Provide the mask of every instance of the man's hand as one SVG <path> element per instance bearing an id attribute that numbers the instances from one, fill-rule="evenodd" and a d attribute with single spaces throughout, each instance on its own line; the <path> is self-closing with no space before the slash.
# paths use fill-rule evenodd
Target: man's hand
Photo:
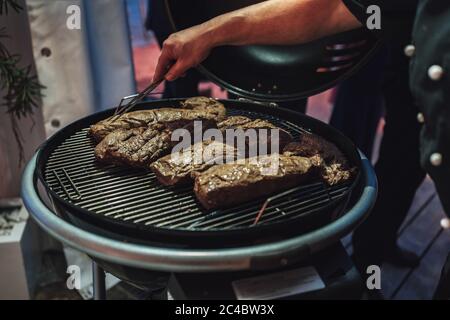
<path id="1" fill-rule="evenodd" d="M 206 59 L 214 45 L 213 37 L 209 34 L 205 25 L 199 25 L 188 29 L 172 34 L 168 39 L 164 41 L 161 54 L 159 58 L 155 74 L 153 80 L 158 80 L 164 78 L 169 81 L 173 81 L 184 74 L 189 69 L 196 66 Z"/>
<path id="2" fill-rule="evenodd" d="M 268 0 L 214 18 L 202 24 L 171 35 L 164 43 L 153 80 L 160 80 L 164 77 L 170 81 L 174 80 L 184 74 L 188 69 L 201 63 L 208 55 L 212 48 L 223 45 L 256 45 L 260 44 L 273 45 L 284 45 L 305 43 L 328 35 L 360 27 L 361 25 L 358 21 L 350 12 L 341 0 Z"/>

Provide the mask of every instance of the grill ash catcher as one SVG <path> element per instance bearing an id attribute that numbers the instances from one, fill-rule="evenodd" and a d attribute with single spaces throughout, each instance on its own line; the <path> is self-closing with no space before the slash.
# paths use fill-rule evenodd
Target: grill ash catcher
<path id="1" fill-rule="evenodd" d="M 331 87 L 357 70 L 377 47 L 377 41 L 366 30 L 356 30 L 326 38 L 306 45 L 285 47 L 259 46 L 217 48 L 199 68 L 208 78 L 237 95 L 239 100 L 222 100 L 229 114 L 268 120 L 297 138 L 302 134 L 314 133 L 334 143 L 359 172 L 351 183 L 329 187 L 317 182 L 263 199 L 215 212 L 206 212 L 195 198 L 191 187 L 162 187 L 152 172 L 96 163 L 93 152 L 94 142 L 86 135 L 89 126 L 114 114 L 113 109 L 91 115 L 79 120 L 60 130 L 43 145 L 29 163 L 23 175 L 22 188 L 23 201 L 32 216 L 45 231 L 65 244 L 88 254 L 93 259 L 94 295 L 97 299 L 105 298 L 104 270 L 138 287 L 153 288 L 160 279 L 170 276 L 169 290 L 176 299 L 317 298 L 327 299 L 358 298 L 363 288 L 358 274 L 340 241 L 360 224 L 368 214 L 376 199 L 377 185 L 375 174 L 370 163 L 345 136 L 331 126 L 294 111 L 279 108 L 278 104 L 305 98 Z M 205 0 L 182 1 L 166 0 L 167 10 L 175 31 L 200 23 L 224 12 L 257 2 L 253 1 L 223 1 L 212 5 Z M 179 104 L 181 98 L 137 103 L 133 110 L 158 108 Z M 185 15 L 187 4 L 195 15 Z M 43 203 L 46 196 L 51 200 L 51 207 Z"/>

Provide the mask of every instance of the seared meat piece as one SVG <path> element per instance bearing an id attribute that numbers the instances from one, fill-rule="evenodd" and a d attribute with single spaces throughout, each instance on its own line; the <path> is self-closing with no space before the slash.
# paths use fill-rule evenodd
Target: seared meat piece
<path id="1" fill-rule="evenodd" d="M 317 135 L 311 134 L 303 134 L 301 137 L 299 142 L 292 142 L 285 147 L 283 154 L 287 156 L 298 156 L 309 157 L 313 156 L 320 157 L 320 160 L 316 161 L 316 165 L 320 168 L 320 177 L 329 185 L 334 185 L 349 180 L 353 175 L 355 171 L 355 168 L 350 168 L 347 160 L 341 151 L 332 143 L 324 139 Z"/>
<path id="2" fill-rule="evenodd" d="M 249 118 L 244 116 L 229 116 L 231 117 L 227 117 L 224 121 L 218 123 L 218 127 L 220 130 L 224 130 L 228 128 L 235 128 L 244 126 L 249 123 L 253 120 Z"/>
<path id="3" fill-rule="evenodd" d="M 320 155 L 323 160 L 328 164 L 335 163 L 340 163 L 344 165 L 348 162 L 342 152 L 332 143 L 315 134 L 303 134 L 298 142 L 293 142 L 287 145 L 283 150 L 284 153 L 298 156 L 309 157 L 316 155 Z"/>
<path id="4" fill-rule="evenodd" d="M 113 117 L 108 118 L 97 123 L 91 126 L 89 132 L 92 137 L 97 141 L 100 141 L 113 131 L 121 129 L 124 130 L 136 128 L 147 127 L 155 122 L 156 117 L 155 110 L 144 110 L 140 111 L 136 111 L 127 113 L 123 115 L 119 118 L 112 121 Z M 164 108 L 162 109 L 158 109 L 158 112 L 163 113 L 171 113 L 180 110 L 173 108 Z"/>
<path id="5" fill-rule="evenodd" d="M 332 164 L 323 166 L 321 169 L 321 176 L 324 181 L 329 185 L 335 185 L 342 182 L 349 180 L 354 174 L 355 173 L 355 169 L 353 168 L 347 169 L 340 164 L 338 163 L 334 163 Z"/>
<path id="6" fill-rule="evenodd" d="M 213 167 L 201 173 L 196 174 L 194 190 L 198 199 L 205 208 L 210 209 L 220 208 L 238 204 L 249 201 L 294 187 L 302 183 L 308 182 L 317 175 L 316 168 L 310 158 L 283 155 L 279 157 L 279 164 L 278 169 L 273 172 L 265 172 L 261 169 L 268 169 L 271 164 L 263 162 L 271 157 L 260 157 L 247 159 L 233 163 L 213 166 Z"/>
<path id="7" fill-rule="evenodd" d="M 215 165 L 233 161 L 236 159 L 237 153 L 236 149 L 223 143 L 211 141 L 203 141 L 195 144 L 188 149 L 173 153 L 161 158 L 150 165 L 151 170 L 155 173 L 159 181 L 164 185 L 171 185 L 187 183 L 191 182 L 193 173 L 204 171 Z"/>
<path id="8" fill-rule="evenodd" d="M 95 155 L 98 160 L 105 162 L 126 164 L 131 166 L 146 167 L 151 163 L 170 152 L 172 148 L 179 142 L 170 140 L 174 129 L 183 128 L 192 133 L 194 128 L 193 121 L 184 119 L 184 120 L 175 121 L 170 123 L 155 123 L 146 128 L 143 127 L 125 130 L 125 129 L 116 130 L 106 136 L 95 148 Z M 202 127 L 203 131 L 215 126 L 215 122 L 210 120 L 203 120 Z"/>
<path id="9" fill-rule="evenodd" d="M 254 141 L 249 141 L 249 137 L 246 137 L 246 148 L 247 152 L 252 147 L 257 147 L 258 143 L 267 144 L 267 153 L 280 153 L 285 147 L 288 144 L 292 141 L 292 136 L 286 131 L 282 129 L 277 127 L 268 121 L 260 119 L 253 120 L 247 117 L 241 116 L 232 116 L 217 124 L 218 128 L 225 134 L 227 129 L 240 129 L 244 131 L 244 132 L 249 129 L 255 129 L 257 134 L 257 139 Z M 279 129 L 279 150 L 272 150 L 271 133 L 273 129 Z M 262 141 L 263 136 L 259 134 L 259 129 L 267 129 L 267 141 Z M 259 150 L 257 154 L 261 153 Z"/>
<path id="10" fill-rule="evenodd" d="M 133 166 L 146 166 L 161 157 L 167 154 L 176 143 L 171 141 L 171 135 L 174 130 L 183 128 L 192 133 L 194 128 L 194 120 L 201 120 L 203 131 L 209 128 L 216 127 L 216 122 L 224 119 L 226 111 L 221 103 L 213 99 L 201 97 L 188 99 L 181 104 L 183 108 L 166 108 L 129 112 L 116 119 L 112 117 L 99 122 L 90 128 L 90 133 L 96 141 L 100 141 L 95 150 L 95 155 L 98 160 L 107 162 L 127 164 Z"/>
<path id="11" fill-rule="evenodd" d="M 209 114 L 213 115 L 215 120 L 219 122 L 223 121 L 226 117 L 226 110 L 223 104 L 217 100 L 212 98 L 204 97 L 194 97 L 187 99 L 181 103 L 181 108 L 197 110 L 206 112 Z"/>
<path id="12" fill-rule="evenodd" d="M 201 97 L 195 97 L 187 100 L 182 104 L 183 108 L 163 108 L 159 109 L 135 111 L 124 114 L 117 119 L 110 117 L 95 124 L 90 127 L 90 135 L 97 141 L 101 141 L 107 135 L 115 130 L 122 129 L 130 129 L 144 127 L 148 127 L 156 123 L 162 124 L 167 123 L 177 124 L 176 121 L 201 119 L 212 120 L 218 122 L 224 120 L 226 111 L 223 104 L 213 99 Z"/>
<path id="13" fill-rule="evenodd" d="M 205 141 L 196 145 L 196 147 L 184 152 L 179 152 L 175 154 L 168 155 L 151 164 L 150 167 L 157 177 L 160 182 L 165 185 L 172 185 L 191 182 L 191 174 L 201 172 L 206 170 L 219 162 L 219 164 L 231 162 L 237 159 L 237 145 L 226 145 L 219 142 Z M 244 130 L 251 129 L 278 129 L 274 125 L 267 121 L 258 119 L 254 120 L 241 116 L 231 116 L 217 125 L 225 133 L 225 129 L 240 129 Z M 219 154 L 215 155 L 208 155 L 202 158 L 202 162 L 194 164 L 194 152 L 202 152 L 201 150 L 207 147 L 211 149 L 218 148 L 215 150 L 221 150 Z M 280 142 L 282 147 L 288 143 L 292 139 L 289 133 L 280 129 Z M 250 143 L 247 136 L 246 145 L 247 156 Z M 266 142 L 270 151 L 270 132 L 268 132 L 269 137 Z M 253 142 L 257 144 L 262 138 L 257 135 L 257 141 Z M 226 156 L 231 156 L 231 158 L 226 158 Z"/>
<path id="14" fill-rule="evenodd" d="M 165 154 L 170 150 L 171 141 L 169 132 L 157 130 L 160 128 L 151 127 L 153 128 L 138 128 L 126 130 L 122 129 L 116 130 L 105 137 L 95 148 L 95 155 L 98 160 L 104 162 L 120 164 L 125 164 L 137 167 L 145 166 Z"/>

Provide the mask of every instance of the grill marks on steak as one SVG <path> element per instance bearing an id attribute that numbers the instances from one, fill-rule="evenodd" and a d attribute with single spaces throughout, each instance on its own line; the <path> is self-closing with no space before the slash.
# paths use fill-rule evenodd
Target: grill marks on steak
<path id="1" fill-rule="evenodd" d="M 202 97 L 188 99 L 181 104 L 183 108 L 166 108 L 131 112 L 123 115 L 119 119 L 108 118 L 90 127 L 90 135 L 99 142 L 95 149 L 95 155 L 98 160 L 105 162 L 141 167 L 146 167 L 151 163 L 170 152 L 171 148 L 178 142 L 171 142 L 171 135 L 175 129 L 186 129 L 192 135 L 194 128 L 194 122 L 198 120 L 202 121 L 202 131 L 216 127 L 216 122 L 224 119 L 226 111 L 224 106 L 219 102 L 213 99 Z"/>
<path id="2" fill-rule="evenodd" d="M 281 155 L 279 158 L 279 166 L 277 171 L 270 174 L 262 174 L 261 170 L 271 165 L 264 160 L 270 160 L 266 157 L 251 158 L 244 161 L 214 166 L 206 171 L 196 175 L 194 189 L 196 196 L 202 205 L 208 209 L 214 209 L 238 204 L 292 188 L 300 184 L 310 182 L 316 175 L 316 167 L 313 161 L 309 158 L 294 156 L 287 156 Z"/>
<path id="3" fill-rule="evenodd" d="M 151 169 L 155 174 L 160 183 L 167 186 L 179 184 L 183 184 L 192 182 L 192 177 L 194 173 L 202 172 L 210 168 L 215 165 L 235 160 L 237 157 L 237 150 L 233 147 L 220 142 L 210 141 L 204 141 L 195 144 L 188 149 L 176 152 L 161 158 L 150 165 Z"/>
<path id="4" fill-rule="evenodd" d="M 125 130 L 139 128 L 144 128 L 149 126 L 154 123 L 158 113 L 153 110 L 143 110 L 141 111 L 136 111 L 127 113 L 123 115 L 119 118 L 113 121 L 113 117 L 108 118 L 97 123 L 91 126 L 89 130 L 89 134 L 98 142 L 105 138 L 109 134 L 117 130 Z M 168 113 L 178 111 L 177 109 L 173 108 L 164 108 L 157 111 L 163 113 Z"/>
<path id="5" fill-rule="evenodd" d="M 279 170 L 274 174 L 263 173 L 260 168 L 265 165 L 260 163 L 252 164 L 248 158 L 245 162 L 238 162 L 215 166 L 203 172 L 196 173 L 194 189 L 196 196 L 203 206 L 208 209 L 216 209 L 245 202 L 286 190 L 305 183 L 320 179 L 329 185 L 334 185 L 349 180 L 354 173 L 354 169 L 350 168 L 348 162 L 342 152 L 333 144 L 316 135 L 310 134 L 303 134 L 298 142 L 293 142 L 287 145 L 279 157 Z M 263 159 L 259 156 L 258 160 Z"/>
<path id="6" fill-rule="evenodd" d="M 298 142 L 293 142 L 289 144 L 284 148 L 283 152 L 291 154 L 300 156 L 309 157 L 316 155 L 320 155 L 326 163 L 347 163 L 346 159 L 342 152 L 332 143 L 315 134 L 302 134 Z"/>
<path id="7" fill-rule="evenodd" d="M 117 119 L 110 117 L 95 124 L 90 127 L 89 134 L 98 142 L 105 138 L 109 134 L 120 129 L 131 129 L 143 127 L 145 128 L 155 124 L 159 124 L 176 125 L 177 121 L 203 119 L 219 122 L 225 119 L 226 111 L 225 107 L 219 102 L 213 99 L 204 97 L 193 97 L 181 103 L 181 108 L 164 108 L 149 110 L 134 111 L 126 113 Z"/>
<path id="8" fill-rule="evenodd" d="M 264 140 L 257 134 L 257 141 L 250 141 L 246 138 L 246 150 L 238 150 L 234 144 L 230 145 L 215 141 L 206 141 L 199 143 L 187 150 L 168 155 L 156 161 L 150 165 L 151 170 L 155 173 L 159 181 L 164 185 L 173 185 L 192 182 L 192 175 L 206 170 L 215 165 L 231 162 L 236 160 L 240 151 L 247 156 L 252 144 L 256 144 L 260 143 L 268 145 L 267 150 L 271 150 L 270 130 L 268 133 L 268 139 Z M 275 126 L 271 123 L 267 121 L 259 119 L 253 120 L 243 116 L 231 116 L 216 125 L 222 132 L 225 141 L 226 129 L 240 129 L 244 130 L 253 129 L 279 129 L 279 143 L 281 149 L 292 140 L 292 136 L 287 132 Z M 198 152 L 200 152 L 201 163 L 194 163 L 199 157 Z M 215 150 L 216 154 L 211 154 L 207 151 Z M 275 150 L 278 154 L 280 150 Z M 194 156 L 197 152 L 197 158 Z"/>
<path id="9" fill-rule="evenodd" d="M 244 116 L 230 116 L 223 121 L 219 123 L 218 122 L 218 127 L 220 130 L 224 130 L 230 128 L 234 128 L 241 127 L 241 128 L 251 123 L 253 121 L 249 118 Z M 269 125 L 273 126 L 272 124 Z"/>
<path id="10" fill-rule="evenodd" d="M 178 142 L 171 140 L 173 130 L 181 128 L 187 130 L 191 135 L 194 129 L 193 120 L 185 120 L 165 124 L 158 123 L 150 125 L 148 128 L 138 128 L 127 130 L 116 130 L 106 136 L 95 148 L 95 156 L 100 161 L 120 164 L 124 164 L 137 167 L 148 167 L 149 164 L 169 153 Z M 202 130 L 207 130 L 208 128 L 215 127 L 215 122 L 210 120 L 203 120 L 202 125 Z"/>
<path id="11" fill-rule="evenodd" d="M 223 104 L 213 98 L 203 97 L 194 97 L 187 99 L 181 103 L 181 108 L 188 109 L 197 110 L 206 112 L 212 116 L 212 118 L 219 122 L 223 121 L 226 117 L 226 110 Z"/>
<path id="12" fill-rule="evenodd" d="M 125 164 L 136 167 L 144 166 L 153 160 L 155 160 L 161 156 L 163 152 L 171 146 L 170 135 L 167 131 L 160 131 L 154 128 L 139 128 L 127 130 L 122 129 L 114 131 L 105 137 L 95 148 L 95 156 L 99 161 L 120 164 Z"/>
<path id="13" fill-rule="evenodd" d="M 252 119 L 242 116 L 232 116 L 217 124 L 218 129 L 222 131 L 225 137 L 227 129 L 237 130 L 241 129 L 244 133 L 250 129 L 255 129 L 257 137 L 256 140 L 252 141 L 247 136 L 245 145 L 248 157 L 249 150 L 258 150 L 258 155 L 264 153 L 270 154 L 271 153 L 280 153 L 293 139 L 290 133 L 274 125 L 270 121 L 259 119 Z M 278 130 L 279 135 L 278 138 L 278 150 L 274 150 L 271 138 L 271 130 Z M 259 146 L 266 144 L 267 148 L 266 152 L 259 150 Z M 261 135 L 261 129 L 267 129 L 267 137 Z"/>

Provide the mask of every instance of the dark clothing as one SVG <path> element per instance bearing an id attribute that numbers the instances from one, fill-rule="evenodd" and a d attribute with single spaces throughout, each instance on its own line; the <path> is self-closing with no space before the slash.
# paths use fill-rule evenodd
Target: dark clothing
<path id="1" fill-rule="evenodd" d="M 385 123 L 384 133 L 380 148 L 379 159 L 375 167 L 379 182 L 379 191 L 378 200 L 370 216 L 354 233 L 353 240 L 355 260 L 362 266 L 373 265 L 381 265 L 385 257 L 395 251 L 398 230 L 407 214 L 417 189 L 425 177 L 425 172 L 420 166 L 419 143 L 420 125 L 415 118 L 418 111 L 409 88 L 409 59 L 403 54 L 403 48 L 409 43 L 413 20 L 413 15 L 402 12 L 398 6 L 385 5 L 382 1 L 367 1 L 368 5 L 375 4 L 381 6 L 382 20 L 382 29 L 395 27 L 396 33 L 389 33 L 389 37 L 384 37 L 383 31 L 379 32 L 385 43 L 382 50 L 369 65 L 372 74 L 364 79 L 356 77 L 356 81 L 361 81 L 360 86 L 366 86 L 365 90 L 353 90 L 357 95 L 364 95 L 368 90 L 371 94 L 361 99 L 362 103 L 369 98 L 376 108 L 380 98 L 384 100 L 385 106 Z M 350 6 L 352 12 L 364 23 L 367 19 L 366 10 L 354 4 L 358 1 L 346 1 Z M 408 0 L 408 5 L 414 1 Z M 413 8 L 408 11 L 413 13 Z"/>
<path id="2" fill-rule="evenodd" d="M 410 85 L 415 100 L 425 119 L 421 134 L 420 149 L 422 166 L 430 175 L 434 181 L 441 200 L 448 215 L 450 215 L 450 111 L 448 107 L 450 103 L 450 72 L 450 2 L 445 0 L 342 0 L 363 24 L 367 20 L 366 8 L 371 5 L 376 4 L 380 6 L 382 11 L 382 27 L 381 36 L 387 37 L 391 34 L 395 34 L 399 43 L 412 39 L 415 49 L 412 56 L 410 68 L 411 72 Z M 442 75 L 434 79 L 428 74 L 432 65 L 442 68 Z M 438 156 L 438 160 L 432 161 L 432 155 Z M 410 31 L 412 19 L 415 27 Z"/>
<path id="3" fill-rule="evenodd" d="M 407 41 L 411 38 L 411 31 L 413 26 L 418 0 L 343 0 L 343 1 L 355 17 L 364 25 L 365 25 L 370 14 L 366 13 L 369 6 L 376 5 L 381 8 L 381 30 L 373 30 L 374 33 L 385 39 Z"/>
<path id="4" fill-rule="evenodd" d="M 441 273 L 441 277 L 437 287 L 434 295 L 433 300 L 450 300 L 450 252 L 443 267 Z"/>
<path id="5" fill-rule="evenodd" d="M 387 37 L 391 34 L 396 34 L 396 42 L 404 45 L 404 41 L 412 38 L 412 43 L 405 52 L 411 57 L 409 86 L 412 93 L 412 97 L 420 112 L 416 117 L 421 128 L 420 139 L 420 152 L 416 156 L 420 156 L 421 165 L 432 177 L 446 213 L 450 216 L 450 71 L 450 2 L 446 0 L 421 0 L 417 1 L 409 0 L 343 0 L 359 20 L 364 24 L 366 7 L 374 3 L 380 5 L 384 18 L 384 30 L 379 33 L 383 37 Z M 391 205 L 385 208 L 375 208 L 374 213 L 368 219 L 355 233 L 354 243 L 356 251 L 361 253 L 364 246 L 364 250 L 371 250 L 370 245 L 375 245 L 375 241 L 369 241 L 370 236 L 383 240 L 382 246 L 388 246 L 389 242 L 396 241 L 389 237 L 385 239 L 386 229 L 390 229 L 400 225 L 398 218 L 387 213 L 393 210 L 402 210 L 406 208 L 399 208 L 394 185 L 391 189 L 392 195 L 386 194 L 390 191 L 380 188 L 380 198 L 390 199 Z M 405 143 L 413 147 L 413 140 L 397 137 L 397 144 L 391 146 L 391 153 L 387 156 L 395 159 L 399 155 L 399 162 L 398 169 L 404 177 L 409 176 L 408 170 L 416 170 L 417 168 L 405 168 L 404 161 L 405 157 L 404 151 Z M 449 299 L 449 266 L 447 261 L 442 273 L 441 280 L 435 295 L 434 299 Z M 376 245 L 372 255 L 367 254 L 362 264 L 376 264 L 380 262 L 380 246 Z M 403 118 L 397 122 L 406 124 L 412 122 L 414 109 L 396 116 Z M 410 21 L 414 17 L 414 29 L 408 33 L 397 34 L 396 29 L 406 30 L 410 29 Z M 397 183 L 389 177 L 379 177 L 382 185 Z M 395 105 L 397 99 L 395 90 L 390 97 Z M 386 222 L 385 228 L 375 229 L 366 226 L 379 226 Z M 389 125 L 393 122 L 388 119 L 385 134 L 389 134 Z M 416 184 L 412 181 L 411 188 L 406 191 L 411 193 Z M 398 188 L 399 192 L 403 194 L 406 189 Z M 377 163 L 377 172 L 382 164 Z M 382 206 L 379 200 L 378 207 Z M 393 181 L 382 181 L 386 179 Z"/>
<path id="6" fill-rule="evenodd" d="M 420 167 L 419 142 L 420 125 L 416 120 L 417 109 L 414 105 L 413 99 L 408 86 L 408 59 L 403 55 L 401 45 L 389 45 L 387 49 L 386 64 L 383 68 L 384 72 L 382 91 L 386 109 L 384 133 L 380 148 L 379 159 L 375 167 L 379 182 L 379 191 L 378 200 L 370 216 L 354 233 L 353 240 L 355 257 L 364 265 L 381 264 L 385 256 L 390 254 L 396 246 L 397 232 L 407 214 L 417 189 L 425 178 L 425 171 Z"/>
<path id="7" fill-rule="evenodd" d="M 411 61 L 411 76 L 410 83 L 414 97 L 425 119 L 421 134 L 421 163 L 434 181 L 442 203 L 448 215 L 450 215 L 450 4 L 450 0 L 434 1 L 425 1 L 421 0 L 418 9 L 418 13 L 413 32 L 413 43 L 417 49 Z M 434 65 L 443 67 L 443 77 L 438 80 L 432 80 L 428 74 L 429 68 Z M 434 153 L 442 154 L 442 164 L 438 166 L 432 164 L 430 160 Z"/>
<path id="8" fill-rule="evenodd" d="M 169 21 L 165 6 L 165 2 L 162 0 L 149 0 L 148 5 L 148 12 L 146 22 L 146 28 L 153 31 L 158 42 L 161 48 L 163 43 L 173 31 Z M 163 94 L 163 98 L 179 98 L 190 97 L 199 95 L 198 85 L 202 78 L 201 74 L 196 69 L 187 70 L 185 77 L 183 77 L 171 82 L 165 82 L 165 89 Z"/>
<path id="9" fill-rule="evenodd" d="M 373 56 L 373 58 L 355 74 L 340 84 L 337 90 L 332 116 L 330 122 L 332 126 L 338 129 L 353 141 L 358 148 L 370 159 L 372 159 L 372 153 L 377 130 L 379 122 L 383 114 L 384 106 L 383 92 L 385 69 L 387 61 L 388 51 L 388 47 L 384 46 Z"/>

